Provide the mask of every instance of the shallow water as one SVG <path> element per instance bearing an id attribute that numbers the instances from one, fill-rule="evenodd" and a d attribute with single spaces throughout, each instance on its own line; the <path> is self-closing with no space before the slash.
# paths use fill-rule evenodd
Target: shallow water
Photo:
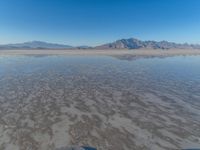
<path id="1" fill-rule="evenodd" d="M 0 56 L 0 149 L 4 150 L 16 149 L 25 150 L 29 149 L 38 150 L 52 150 L 70 145 L 88 145 L 99 148 L 98 150 L 123 150 L 141 149 L 148 150 L 161 149 L 196 148 L 200 147 L 200 56 L 183 56 L 163 58 L 142 58 L 131 61 L 105 56 L 93 56 L 89 57 L 85 56 Z"/>

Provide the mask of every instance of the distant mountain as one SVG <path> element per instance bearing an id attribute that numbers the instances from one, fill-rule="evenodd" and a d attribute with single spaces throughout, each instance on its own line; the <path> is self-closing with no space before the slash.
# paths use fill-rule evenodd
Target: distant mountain
<path id="1" fill-rule="evenodd" d="M 180 44 L 172 42 L 164 41 L 156 42 L 158 41 L 144 41 L 133 38 L 128 38 L 130 39 L 124 39 L 118 40 L 114 42 L 102 45 L 95 47 L 97 49 L 142 49 L 140 48 L 149 49 L 200 49 L 200 45 L 189 44 L 185 43 L 186 44 Z"/>
<path id="2" fill-rule="evenodd" d="M 76 47 L 74 48 L 81 49 L 90 49 L 94 48 L 89 46 L 83 45 L 81 46 Z"/>
<path id="3" fill-rule="evenodd" d="M 79 46 L 75 47 L 67 45 L 53 43 L 49 43 L 40 41 L 35 41 L 20 43 L 14 44 L 10 44 L 0 45 L 0 50 L 19 49 L 27 49 L 25 50 L 34 49 L 95 49 L 139 49 L 182 49 L 200 49 L 200 45 L 196 44 L 186 44 L 188 43 L 183 44 L 173 43 L 175 42 L 162 41 L 156 42 L 158 41 L 144 41 L 133 38 L 128 38 L 130 39 L 124 39 L 118 40 L 114 42 L 98 46 L 94 47 L 86 46 Z"/>
<path id="4" fill-rule="evenodd" d="M 30 42 L 21 43 L 13 44 L 0 45 L 0 49 L 64 49 L 73 48 L 72 46 L 60 44 L 50 43 L 39 41 L 32 41 Z"/>

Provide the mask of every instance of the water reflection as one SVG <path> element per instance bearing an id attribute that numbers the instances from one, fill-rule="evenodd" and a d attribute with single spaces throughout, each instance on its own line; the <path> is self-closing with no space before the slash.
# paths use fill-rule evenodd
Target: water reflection
<path id="1" fill-rule="evenodd" d="M 198 56 L 159 58 L 141 58 L 133 61 L 123 60 L 117 58 L 104 56 L 99 57 L 75 56 L 45 56 L 41 57 L 29 56 L 8 56 L 6 57 L 0 56 L 0 149 L 15 149 L 52 150 L 68 145 L 90 145 L 101 150 L 105 149 L 109 150 L 152 149 L 170 150 L 179 148 L 200 147 L 200 78 L 200 57 Z"/>

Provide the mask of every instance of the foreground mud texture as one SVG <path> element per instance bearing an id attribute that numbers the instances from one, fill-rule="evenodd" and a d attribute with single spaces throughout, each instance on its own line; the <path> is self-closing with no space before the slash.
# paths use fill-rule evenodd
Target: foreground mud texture
<path id="1" fill-rule="evenodd" d="M 119 66 L 106 64 L 96 65 L 91 65 L 94 63 L 77 64 L 61 62 L 44 66 L 37 63 L 34 67 L 27 62 L 17 61 L 17 66 L 10 63 L 6 64 L 8 68 L 1 72 L 0 83 L 0 150 L 51 150 L 60 149 L 69 145 L 90 146 L 95 147 L 99 150 L 173 150 L 187 147 L 200 145 L 200 102 L 199 104 L 200 95 L 192 95 L 178 84 L 180 82 L 173 81 L 171 83 L 162 79 L 157 83 L 145 76 L 145 71 L 141 69 L 139 73 L 128 69 L 119 68 Z M 197 84 L 196 89 L 192 89 L 197 92 L 199 87 Z M 37 60 L 42 58 L 33 58 Z"/>

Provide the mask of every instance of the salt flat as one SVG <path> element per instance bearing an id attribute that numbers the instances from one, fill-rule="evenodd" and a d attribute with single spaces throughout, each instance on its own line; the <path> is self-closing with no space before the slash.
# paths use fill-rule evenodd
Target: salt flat
<path id="1" fill-rule="evenodd" d="M 124 58 L 105 56 L 93 56 L 99 53 L 105 55 L 107 51 L 81 51 L 84 56 L 72 51 L 57 51 L 57 55 L 46 55 L 51 52 L 55 54 L 55 51 L 30 51 L 28 56 L 20 51 L 1 53 L 10 55 L 0 55 L 0 149 L 3 150 L 53 150 L 72 145 L 89 145 L 95 147 L 99 150 L 172 150 L 184 148 L 200 148 L 200 96 L 199 92 L 200 88 L 200 72 L 199 67 L 200 61 L 199 56 L 181 56 L 162 58 L 152 58 L 148 59 L 144 58 L 128 61 Z M 117 51 L 112 51 L 108 54 L 112 54 L 122 53 Z M 138 51 L 134 52 L 124 51 L 123 53 L 141 53 Z M 68 55 L 61 55 L 61 53 L 65 53 Z M 79 54 L 73 56 L 70 54 Z"/>
<path id="2" fill-rule="evenodd" d="M 185 55 L 198 55 L 200 54 L 200 50 L 190 49 L 189 50 L 185 49 L 174 49 L 166 50 L 156 49 L 158 50 L 150 49 L 135 49 L 137 50 L 119 49 L 97 50 L 93 49 L 87 50 L 80 50 L 76 49 L 70 50 L 70 49 L 68 50 L 0 50 L 0 55 L 103 55 L 120 56 L 124 55 L 139 56 L 166 56 Z"/>

